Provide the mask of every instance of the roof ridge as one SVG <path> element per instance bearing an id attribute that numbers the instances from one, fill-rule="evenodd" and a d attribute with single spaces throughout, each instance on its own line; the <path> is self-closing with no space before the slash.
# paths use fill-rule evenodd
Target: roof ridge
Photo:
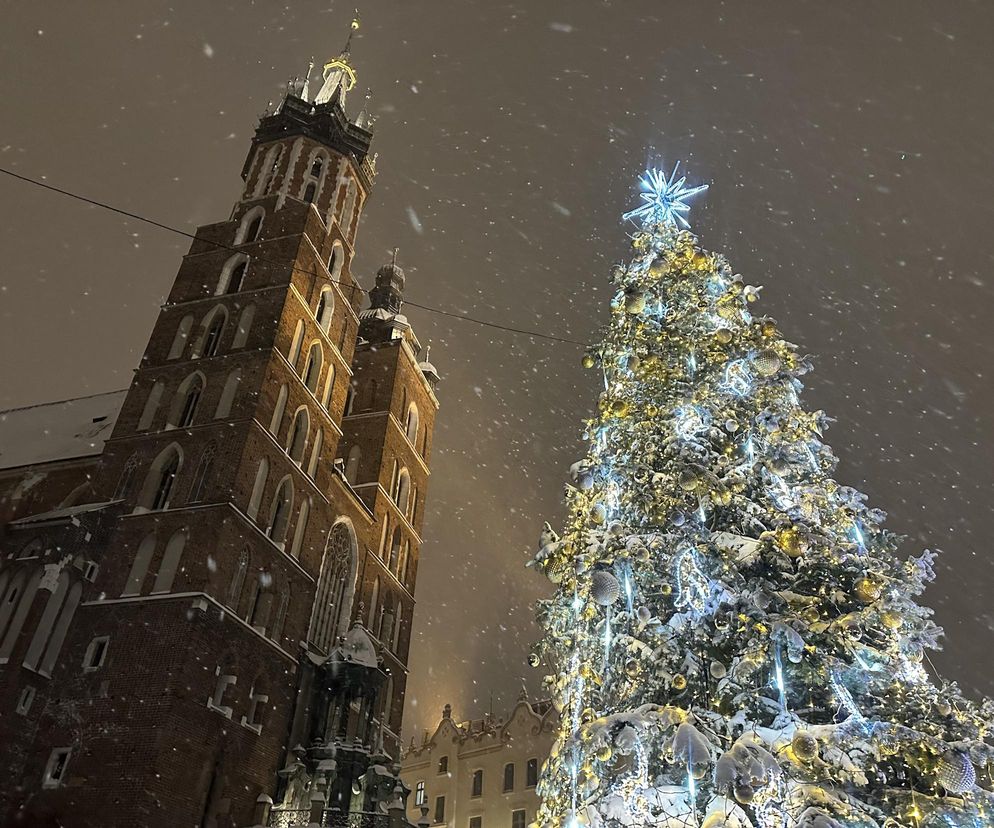
<path id="1" fill-rule="evenodd" d="M 38 403 L 6 409 L 0 410 L 0 415 L 21 411 L 29 410 L 29 409 L 88 399 L 126 392 L 130 389 L 128 387 L 110 391 L 100 392 L 93 394 Z"/>

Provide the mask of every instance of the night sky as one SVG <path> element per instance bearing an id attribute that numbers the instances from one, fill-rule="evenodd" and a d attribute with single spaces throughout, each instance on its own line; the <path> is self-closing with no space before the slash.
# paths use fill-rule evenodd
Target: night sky
<path id="1" fill-rule="evenodd" d="M 359 232 L 357 276 L 364 285 L 397 244 L 411 300 L 587 342 L 607 315 L 607 268 L 629 250 L 619 215 L 635 204 L 634 181 L 647 162 L 685 161 L 694 180 L 712 184 L 690 216 L 706 247 L 724 252 L 748 282 L 766 285 L 760 305 L 817 365 L 804 400 L 838 418 L 826 437 L 842 460 L 837 479 L 863 489 L 908 539 L 903 553 L 942 549 L 938 583 L 925 595 L 949 635 L 934 663 L 971 693 L 992 693 L 992 413 L 994 194 L 994 3 L 957 1 L 726 2 L 637 0 L 396 2 L 366 2 L 352 52 L 360 74 L 351 112 L 371 88 L 379 177 Z M 322 3 L 120 2 L 3 4 L 0 8 L 0 165 L 187 229 L 225 219 L 240 191 L 239 173 L 258 116 L 290 78 L 339 51 L 352 6 Z M 537 693 L 540 674 L 524 663 L 535 636 L 532 604 L 547 588 L 525 565 L 544 521 L 561 522 L 564 473 L 581 452 L 580 429 L 598 394 L 596 375 L 580 369 L 581 348 L 486 329 L 411 308 L 408 315 L 443 376 L 417 598 L 405 736 L 435 722 L 446 700 L 466 716 L 511 704 L 523 677 Z M 0 353 L 4 354 L 0 408 L 126 387 L 189 241 L 0 177 Z"/>

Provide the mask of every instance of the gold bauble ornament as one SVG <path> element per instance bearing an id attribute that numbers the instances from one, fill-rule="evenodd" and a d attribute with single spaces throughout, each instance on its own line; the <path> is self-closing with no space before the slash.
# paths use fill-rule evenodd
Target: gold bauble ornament
<path id="1" fill-rule="evenodd" d="M 690 258 L 690 262 L 692 266 L 699 269 L 707 267 L 709 263 L 708 257 L 699 251 L 695 251 Z"/>
<path id="2" fill-rule="evenodd" d="M 771 320 L 764 320 L 761 324 L 760 330 L 762 335 L 766 337 L 771 337 L 775 335 L 777 331 L 776 324 Z"/>
<path id="3" fill-rule="evenodd" d="M 597 759 L 602 762 L 605 762 L 610 760 L 613 754 L 612 749 L 610 745 L 603 745 L 597 752 Z"/>
<path id="4" fill-rule="evenodd" d="M 727 328 L 719 328 L 715 333 L 715 339 L 722 344 L 727 344 L 731 342 L 733 337 L 733 334 L 731 330 Z"/>
<path id="5" fill-rule="evenodd" d="M 648 269 L 648 274 L 654 278 L 659 278 L 665 275 L 667 271 L 667 264 L 665 259 L 661 257 L 656 257 L 651 263 Z"/>
<path id="6" fill-rule="evenodd" d="M 751 363 L 756 373 L 760 376 L 766 378 L 774 376 L 780 369 L 782 363 L 778 354 L 771 349 L 765 349 L 756 354 L 752 358 Z"/>
<path id="7" fill-rule="evenodd" d="M 625 665 L 625 674 L 630 678 L 634 678 L 639 675 L 640 667 L 639 662 L 634 659 L 629 659 Z"/>
<path id="8" fill-rule="evenodd" d="M 660 585 L 660 594 L 664 596 L 668 596 L 672 594 L 672 585 L 668 583 L 663 583 L 665 584 Z"/>
<path id="9" fill-rule="evenodd" d="M 617 399 L 612 405 L 612 413 L 619 418 L 627 417 L 630 412 L 630 405 L 627 400 Z"/>
<path id="10" fill-rule="evenodd" d="M 589 354 L 585 354 L 582 358 L 581 362 L 582 366 L 586 369 L 590 369 L 596 366 L 596 361 L 594 357 Z"/>
<path id="11" fill-rule="evenodd" d="M 879 599 L 881 592 L 880 586 L 877 582 L 870 578 L 865 577 L 859 579 L 854 586 L 854 593 L 857 599 L 864 603 L 869 604 Z"/>
<path id="12" fill-rule="evenodd" d="M 791 557 L 797 558 L 802 556 L 804 552 L 804 541 L 802 535 L 796 527 L 790 526 L 778 531 L 776 538 L 777 546 L 786 554 Z"/>
<path id="13" fill-rule="evenodd" d="M 646 405 L 645 411 L 646 417 L 653 418 L 657 416 L 659 412 L 659 410 L 657 406 L 653 404 Z"/>
<path id="14" fill-rule="evenodd" d="M 639 292 L 627 295 L 625 301 L 625 308 L 626 312 L 633 315 L 642 313 L 645 309 L 646 305 L 646 298 L 644 293 Z"/>
<path id="15" fill-rule="evenodd" d="M 952 711 L 952 707 L 947 701 L 940 699 L 935 702 L 935 708 L 937 713 L 941 716 L 946 716 L 950 715 Z"/>
<path id="16" fill-rule="evenodd" d="M 607 515 L 607 511 L 604 505 L 596 502 L 590 509 L 589 516 L 592 522 L 599 525 L 605 522 Z"/>
<path id="17" fill-rule="evenodd" d="M 539 655 L 533 652 L 529 654 L 528 658 L 528 662 L 531 667 L 536 668 L 540 665 L 541 660 Z"/>
<path id="18" fill-rule="evenodd" d="M 802 762 L 811 762 L 818 754 L 818 743 L 816 737 L 805 731 L 797 731 L 794 735 L 791 742 L 791 748 L 794 755 Z"/>
<path id="19" fill-rule="evenodd" d="M 700 476 L 695 470 L 689 469 L 685 469 L 680 474 L 678 481 L 679 486 L 686 491 L 692 491 L 696 489 L 700 481 Z"/>
<path id="20" fill-rule="evenodd" d="M 637 372 L 641 365 L 641 358 L 637 355 L 633 354 L 627 357 L 626 364 L 627 369 L 632 372 Z"/>
<path id="21" fill-rule="evenodd" d="M 687 686 L 687 680 L 685 676 L 681 674 L 676 674 L 673 678 L 671 683 L 674 689 L 680 691 L 684 690 Z"/>
<path id="22" fill-rule="evenodd" d="M 901 613 L 893 610 L 887 610 L 881 614 L 881 621 L 885 627 L 893 630 L 901 627 L 904 619 Z"/>
<path id="23" fill-rule="evenodd" d="M 820 613 L 816 606 L 807 606 L 800 612 L 800 616 L 806 623 L 811 624 L 816 623 L 820 618 Z"/>
<path id="24" fill-rule="evenodd" d="M 734 320 L 740 315 L 740 311 L 735 305 L 727 304 L 720 304 L 717 309 L 718 316 L 723 319 L 728 320 Z"/>

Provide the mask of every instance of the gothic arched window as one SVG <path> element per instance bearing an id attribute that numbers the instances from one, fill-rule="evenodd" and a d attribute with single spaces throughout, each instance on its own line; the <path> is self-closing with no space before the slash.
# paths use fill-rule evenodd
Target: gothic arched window
<path id="1" fill-rule="evenodd" d="M 401 530 L 399 526 L 394 530 L 391 542 L 388 561 L 388 569 L 395 574 L 398 574 L 402 542 Z"/>
<path id="2" fill-rule="evenodd" d="M 307 475 L 313 479 L 315 476 L 320 458 L 320 454 L 323 446 L 323 432 L 319 427 L 317 428 L 309 462 L 307 468 Z"/>
<path id="3" fill-rule="evenodd" d="M 258 239 L 265 213 L 264 209 L 260 205 L 245 213 L 237 230 L 234 239 L 234 244 L 237 245 L 254 242 Z"/>
<path id="4" fill-rule="evenodd" d="M 247 341 L 248 337 L 254 317 L 255 309 L 255 305 L 248 305 L 243 309 L 239 318 L 237 328 L 231 344 L 232 349 L 244 347 Z"/>
<path id="5" fill-rule="evenodd" d="M 154 420 L 165 389 L 165 383 L 160 380 L 154 384 L 147 397 L 137 427 L 137 431 L 144 431 L 150 428 Z"/>
<path id="6" fill-rule="evenodd" d="M 291 557 L 298 559 L 306 532 L 311 504 L 309 498 L 303 498 L 301 503 L 290 551 Z"/>
<path id="7" fill-rule="evenodd" d="M 225 315 L 219 313 L 215 316 L 205 334 L 201 356 L 208 357 L 212 357 L 218 353 L 225 324 Z"/>
<path id="8" fill-rule="evenodd" d="M 301 352 L 304 332 L 304 325 L 303 320 L 298 320 L 296 325 L 287 356 L 289 363 L 296 369 L 296 364 Z"/>
<path id="9" fill-rule="evenodd" d="M 198 503 L 202 501 L 205 495 L 207 483 L 212 467 L 217 450 L 217 445 L 214 441 L 208 444 L 203 453 L 194 476 L 194 480 L 191 490 L 189 501 L 191 503 Z"/>
<path id="10" fill-rule="evenodd" d="M 266 535 L 278 545 L 282 545 L 285 541 L 286 534 L 293 503 L 293 487 L 291 479 L 287 476 L 283 478 L 277 489 L 272 502 L 269 521 L 267 526 Z"/>
<path id="11" fill-rule="evenodd" d="M 398 474 L 395 492 L 395 502 L 402 514 L 406 517 L 408 513 L 408 509 L 411 483 L 410 474 L 406 468 L 402 468 Z"/>
<path id="12" fill-rule="evenodd" d="M 187 541 L 187 534 L 184 528 L 174 533 L 167 543 L 152 589 L 152 594 L 167 593 L 171 591 L 175 576 L 180 567 L 181 557 Z"/>
<path id="13" fill-rule="evenodd" d="M 227 600 L 227 605 L 237 613 L 239 603 L 242 592 L 250 558 L 249 550 L 245 547 L 241 552 L 229 585 Z"/>
<path id="14" fill-rule="evenodd" d="M 230 416 L 233 403 L 240 383 L 241 377 L 240 369 L 235 369 L 229 375 L 224 386 L 214 415 L 215 419 L 221 419 Z"/>
<path id="15" fill-rule="evenodd" d="M 416 443 L 417 436 L 419 428 L 419 412 L 416 404 L 412 402 L 408 409 L 405 428 L 406 435 L 413 445 Z"/>
<path id="16" fill-rule="evenodd" d="M 188 376 L 179 387 L 171 408 L 167 428 L 186 428 L 193 424 L 197 409 L 204 387 L 204 379 L 200 373 L 195 373 Z"/>
<path id="17" fill-rule="evenodd" d="M 136 552 L 124 589 L 121 593 L 122 597 L 136 596 L 141 594 L 151 560 L 156 548 L 156 538 L 154 534 L 149 534 L 141 542 Z"/>
<path id="18" fill-rule="evenodd" d="M 321 291 L 315 313 L 315 317 L 318 324 L 326 334 L 329 330 L 334 310 L 334 293 L 332 288 L 326 286 Z"/>
<path id="19" fill-rule="evenodd" d="M 126 462 L 114 493 L 113 499 L 117 500 L 125 498 L 129 493 L 139 461 L 137 453 L 133 453 Z"/>
<path id="20" fill-rule="evenodd" d="M 189 338 L 189 335 L 193 325 L 194 319 L 192 315 L 186 315 L 181 321 L 177 328 L 167 359 L 176 359 L 182 356 Z"/>
<path id="21" fill-rule="evenodd" d="M 302 407 L 295 413 L 292 425 L 288 436 L 287 445 L 287 451 L 291 458 L 299 464 L 302 463 L 305 448 L 309 429 L 309 415 L 307 409 Z"/>
<path id="22" fill-rule="evenodd" d="M 247 510 L 247 516 L 254 520 L 258 514 L 268 476 L 269 466 L 268 459 L 264 457 L 259 462 L 252 491 Z"/>
<path id="23" fill-rule="evenodd" d="M 344 248 L 341 241 L 336 239 L 333 244 L 328 266 L 332 280 L 336 281 L 340 281 L 341 272 L 343 267 L 345 256 Z"/>
<path id="24" fill-rule="evenodd" d="M 139 500 L 139 508 L 154 511 L 168 508 L 174 488 L 174 484 L 182 463 L 182 455 L 178 445 L 173 443 L 162 451 L 153 462 L 145 479 Z"/>
<path id="25" fill-rule="evenodd" d="M 337 634 L 348 622 L 354 589 L 357 560 L 357 545 L 349 523 L 340 520 L 329 532 L 320 572 L 309 628 L 308 640 L 326 653 L 330 650 Z"/>
<path id="26" fill-rule="evenodd" d="M 323 350 L 319 342 L 314 342 L 310 347 L 304 371 L 302 378 L 305 385 L 311 392 L 316 394 L 323 364 Z"/>

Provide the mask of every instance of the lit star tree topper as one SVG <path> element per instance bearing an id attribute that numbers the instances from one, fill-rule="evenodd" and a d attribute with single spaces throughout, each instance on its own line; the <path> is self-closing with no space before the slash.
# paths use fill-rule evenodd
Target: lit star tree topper
<path id="1" fill-rule="evenodd" d="M 647 170 L 640 180 L 642 205 L 624 214 L 623 220 L 640 220 L 644 228 L 661 223 L 690 228 L 685 216 L 691 208 L 687 201 L 692 196 L 708 189 L 706 184 L 693 187 L 686 187 L 686 176 L 677 177 L 680 163 L 676 162 L 669 176 L 662 170 L 653 168 Z"/>

